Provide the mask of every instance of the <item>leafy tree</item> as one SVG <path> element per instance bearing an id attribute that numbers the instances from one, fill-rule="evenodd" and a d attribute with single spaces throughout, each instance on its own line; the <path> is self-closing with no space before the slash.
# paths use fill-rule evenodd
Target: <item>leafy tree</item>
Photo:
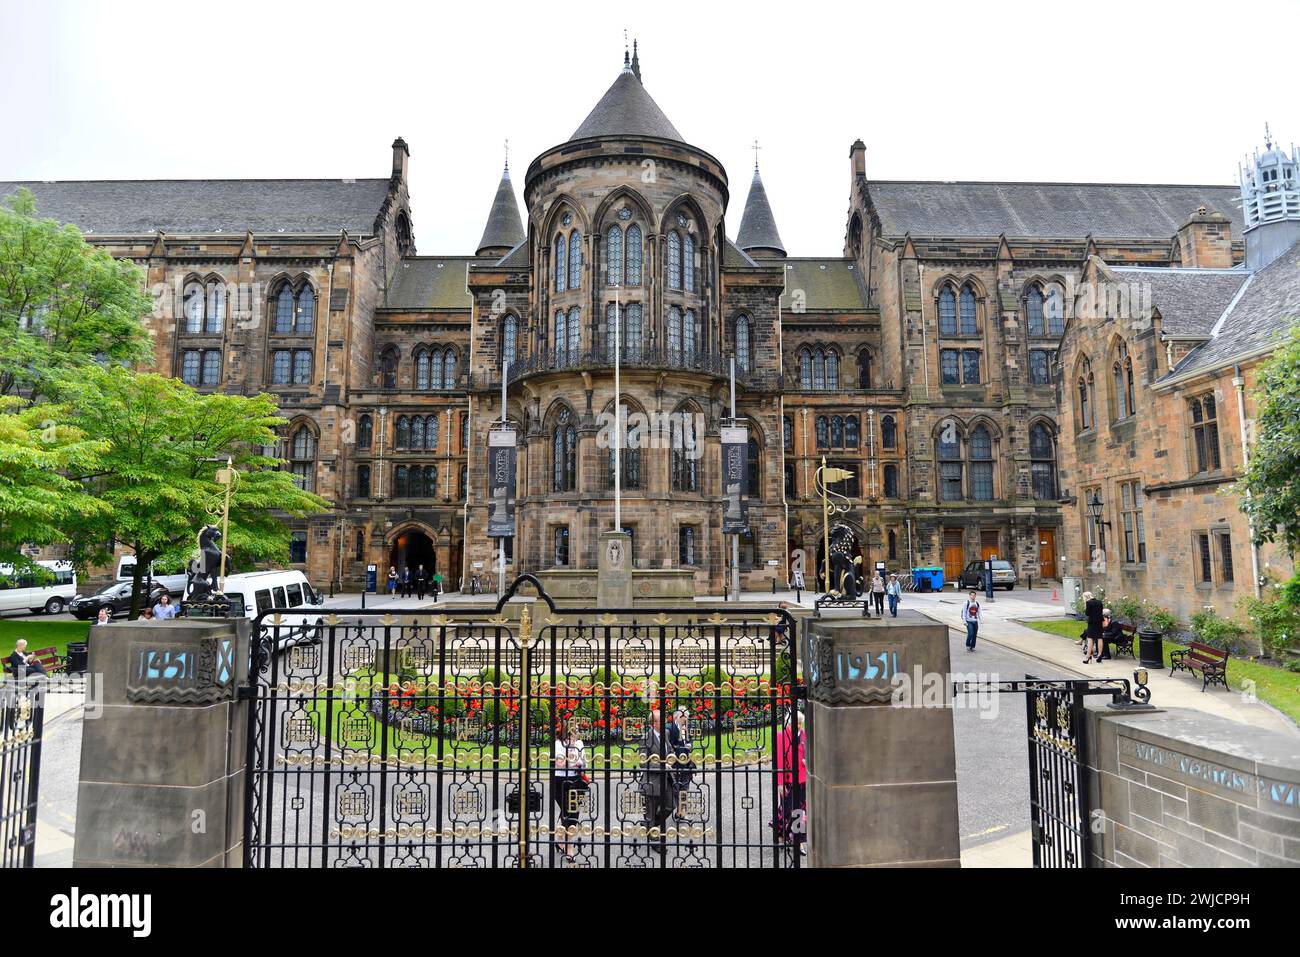
<path id="1" fill-rule="evenodd" d="M 103 436 L 109 444 L 94 472 L 84 476 L 104 509 L 78 523 L 72 549 L 74 561 L 92 563 L 109 561 L 112 539 L 131 548 L 137 556 L 131 616 L 138 614 L 142 578 L 151 561 L 184 559 L 196 548 L 198 532 L 204 524 L 217 524 L 224 490 L 214 477 L 229 457 L 240 474 L 230 504 L 228 554 L 248 559 L 286 561 L 290 534 L 281 517 L 302 516 L 326 510 L 329 502 L 299 488 L 280 460 L 263 452 L 277 441 L 276 429 L 285 424 L 271 395 L 202 394 L 178 380 L 154 374 L 135 374 L 116 366 L 90 366 L 72 401 L 72 423 L 87 434 Z"/>
<path id="2" fill-rule="evenodd" d="M 1261 400 L 1255 435 L 1259 438 L 1250 452 L 1250 464 L 1243 482 L 1245 494 L 1243 507 L 1252 520 L 1256 541 L 1261 544 L 1280 541 L 1293 556 L 1300 548 L 1300 386 L 1300 323 L 1295 323 L 1286 341 L 1260 366 L 1257 385 Z"/>
<path id="3" fill-rule="evenodd" d="M 21 550 L 24 545 L 44 545 L 67 541 L 67 529 L 79 523 L 92 521 L 103 515 L 105 505 L 87 493 L 82 484 L 67 478 L 68 473 L 83 474 L 97 468 L 108 443 L 87 438 L 80 430 L 59 422 L 67 417 L 68 409 L 54 406 L 27 406 L 17 397 L 0 397 L 0 562 L 21 566 L 28 563 Z"/>
<path id="4" fill-rule="evenodd" d="M 37 217 L 33 195 L 24 189 L 0 202 L 0 396 L 19 395 L 31 402 L 60 395 L 60 383 L 77 379 L 85 367 L 107 360 L 131 364 L 148 358 L 149 338 L 140 319 L 151 311 L 151 299 L 144 290 L 142 273 L 133 263 L 114 259 L 107 251 L 87 244 L 76 227 Z"/>

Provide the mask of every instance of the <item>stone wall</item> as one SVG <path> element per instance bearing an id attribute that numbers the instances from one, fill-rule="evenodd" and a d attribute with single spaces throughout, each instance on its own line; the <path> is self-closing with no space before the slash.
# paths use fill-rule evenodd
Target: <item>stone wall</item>
<path id="1" fill-rule="evenodd" d="M 1094 816 L 1093 865 L 1119 867 L 1300 867 L 1300 738 L 1256 729 L 1225 719 L 1186 709 L 1124 714 L 1101 707 L 1089 707 L 1087 749 Z"/>

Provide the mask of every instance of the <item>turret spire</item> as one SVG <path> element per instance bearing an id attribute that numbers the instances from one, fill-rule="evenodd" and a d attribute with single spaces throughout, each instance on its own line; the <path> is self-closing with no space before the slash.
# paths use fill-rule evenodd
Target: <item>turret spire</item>
<path id="1" fill-rule="evenodd" d="M 476 255 L 484 257 L 501 258 L 526 238 L 508 167 L 508 139 L 506 145 L 506 163 Z"/>
<path id="2" fill-rule="evenodd" d="M 745 252 L 759 258 L 784 258 L 786 254 L 757 165 L 757 141 L 755 141 L 755 167 L 750 189 L 738 233 L 736 245 Z"/>

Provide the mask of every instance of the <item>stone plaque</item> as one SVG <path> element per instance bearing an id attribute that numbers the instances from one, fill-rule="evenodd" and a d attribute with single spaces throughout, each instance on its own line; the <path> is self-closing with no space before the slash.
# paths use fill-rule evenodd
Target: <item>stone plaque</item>
<path id="1" fill-rule="evenodd" d="M 231 699 L 234 689 L 233 639 L 228 638 L 208 638 L 193 642 L 135 641 L 130 642 L 127 678 L 127 696 L 129 700 L 159 703 L 206 703 Z"/>

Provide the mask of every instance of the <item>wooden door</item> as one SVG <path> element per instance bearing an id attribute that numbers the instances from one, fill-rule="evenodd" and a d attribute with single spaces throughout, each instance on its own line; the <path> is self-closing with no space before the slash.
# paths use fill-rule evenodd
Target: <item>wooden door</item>
<path id="1" fill-rule="evenodd" d="M 999 532 L 996 530 L 981 530 L 981 547 L 980 554 L 981 560 L 987 561 L 991 558 L 1001 558 L 999 542 Z"/>
<path id="2" fill-rule="evenodd" d="M 943 558 L 945 583 L 953 582 L 958 579 L 965 566 L 965 558 L 963 540 L 963 531 L 959 529 L 945 529 L 943 541 Z"/>
<path id="3" fill-rule="evenodd" d="M 1039 578 L 1052 579 L 1057 578 L 1055 556 L 1056 552 L 1055 539 L 1055 531 L 1051 528 L 1038 528 L 1039 550 Z"/>

